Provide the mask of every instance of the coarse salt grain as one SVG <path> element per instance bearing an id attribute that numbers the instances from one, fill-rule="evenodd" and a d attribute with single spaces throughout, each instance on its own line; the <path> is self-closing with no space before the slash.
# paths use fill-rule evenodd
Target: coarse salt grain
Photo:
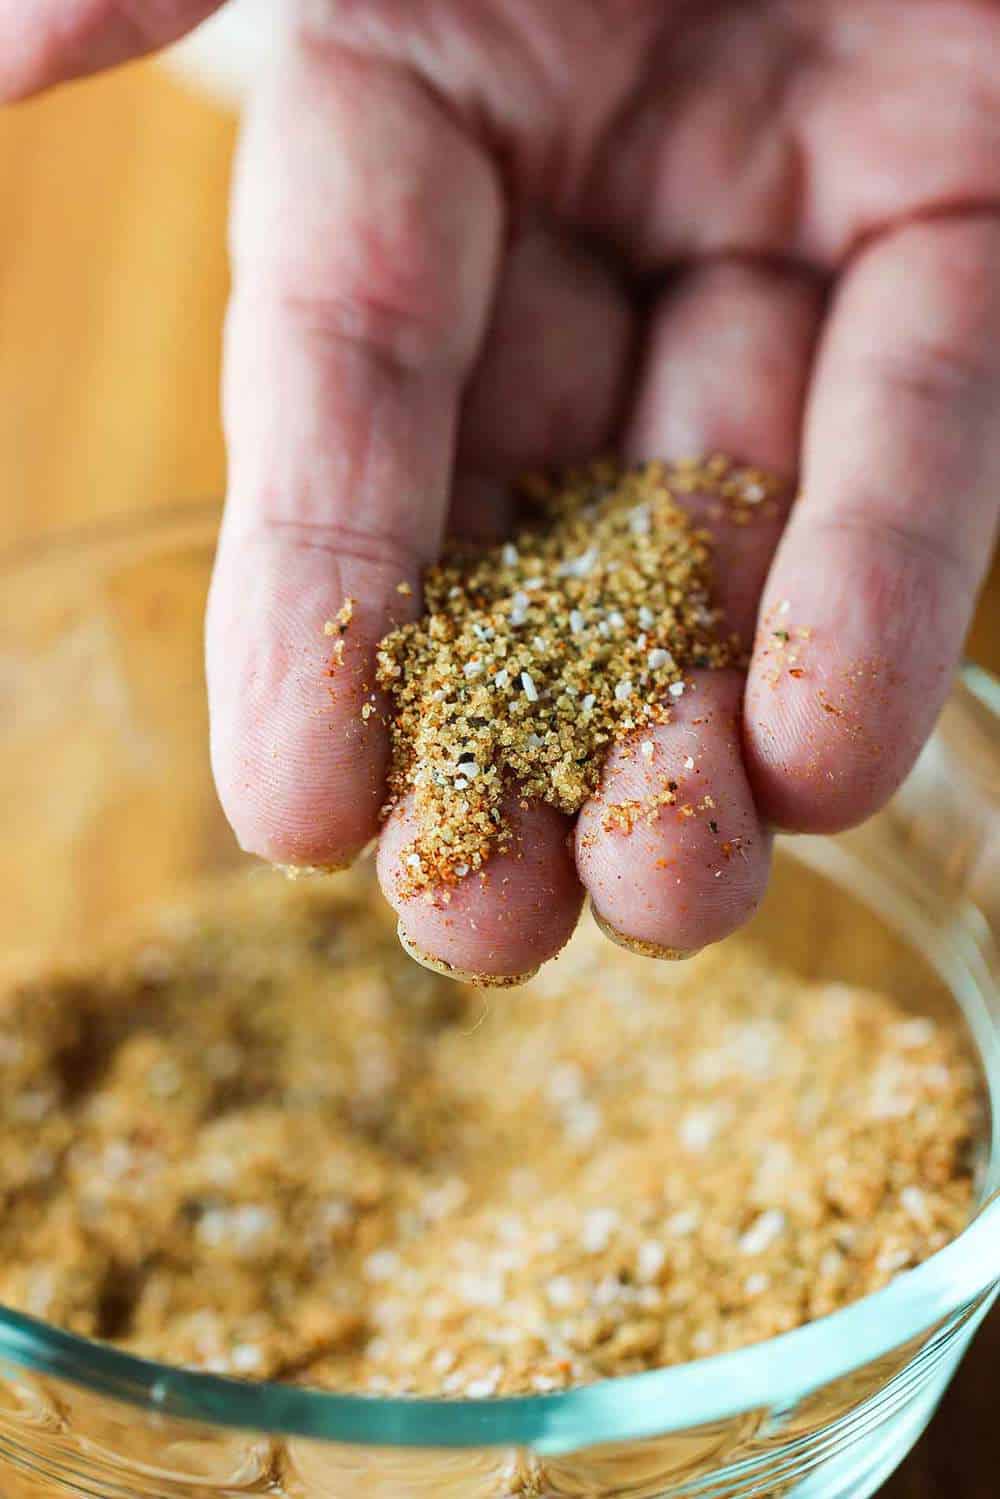
<path id="1" fill-rule="evenodd" d="M 924 1226 L 928 1224 L 929 1219 L 927 1199 L 923 1191 L 915 1185 L 907 1185 L 900 1191 L 900 1204 L 907 1215 L 920 1225 Z"/>
<path id="2" fill-rule="evenodd" d="M 569 619 L 570 627 L 572 634 L 579 634 L 585 629 L 585 617 L 580 610 L 575 609 L 570 612 Z"/>
<path id="3" fill-rule="evenodd" d="M 499 1385 L 500 1375 L 494 1372 L 488 1375 L 470 1380 L 465 1385 L 465 1393 L 467 1397 L 474 1399 L 487 1398 L 495 1394 Z"/>
<path id="4" fill-rule="evenodd" d="M 682 1143 L 688 1150 L 701 1151 L 706 1150 L 716 1137 L 719 1125 L 717 1112 L 710 1108 L 690 1110 L 682 1120 L 680 1126 L 680 1135 Z"/>
<path id="5" fill-rule="evenodd" d="M 633 688 L 633 681 L 627 677 L 617 682 L 614 689 L 614 698 L 619 701 L 624 701 L 631 695 Z"/>
<path id="6" fill-rule="evenodd" d="M 580 1243 L 587 1253 L 601 1253 L 606 1249 L 614 1232 L 620 1224 L 620 1213 L 613 1209 L 598 1208 L 589 1210 L 584 1213 L 581 1226 Z"/>
<path id="7" fill-rule="evenodd" d="M 586 693 L 581 701 L 581 708 L 584 713 L 590 713 L 594 708 L 596 701 L 596 696 L 592 693 Z"/>
<path id="8" fill-rule="evenodd" d="M 573 1305 L 576 1299 L 576 1295 L 572 1280 L 566 1276 L 555 1276 L 548 1281 L 545 1287 L 546 1298 L 552 1306 L 558 1309 L 565 1309 Z"/>
<path id="9" fill-rule="evenodd" d="M 501 549 L 501 560 L 506 567 L 513 568 L 517 566 L 520 560 L 520 556 L 516 547 L 510 543 L 505 543 Z"/>
<path id="10" fill-rule="evenodd" d="M 622 1299 L 623 1287 L 621 1283 L 615 1276 L 608 1275 L 601 1278 L 594 1287 L 590 1298 L 591 1304 L 599 1308 L 606 1308 L 611 1306 Z"/>
<path id="11" fill-rule="evenodd" d="M 695 1209 L 681 1209 L 668 1218 L 664 1226 L 668 1234 L 678 1237 L 687 1237 L 696 1231 L 700 1224 L 701 1214 Z"/>
<path id="12" fill-rule="evenodd" d="M 738 1240 L 738 1248 L 742 1254 L 754 1256 L 763 1253 L 775 1243 L 785 1231 L 787 1221 L 784 1213 L 777 1209 L 769 1209 L 759 1215 Z"/>
<path id="13" fill-rule="evenodd" d="M 645 1240 L 638 1246 L 636 1267 L 637 1275 L 640 1281 L 649 1282 L 655 1280 L 659 1275 L 666 1261 L 666 1251 L 662 1244 L 654 1240 Z"/>
<path id="14" fill-rule="evenodd" d="M 668 690 L 670 695 L 676 698 L 680 698 L 685 693 L 685 683 L 681 681 L 670 684 Z"/>
<path id="15" fill-rule="evenodd" d="M 554 1065 L 548 1076 L 546 1089 L 549 1099 L 556 1104 L 564 1104 L 575 1101 L 582 1096 L 585 1080 L 582 1070 L 576 1063 L 564 1062 Z"/>
<path id="16" fill-rule="evenodd" d="M 685 769 L 689 770 L 693 770 L 695 766 L 695 762 L 693 756 L 687 756 L 683 763 Z"/>
<path id="17" fill-rule="evenodd" d="M 567 561 L 560 565 L 557 570 L 558 576 L 582 579 L 588 577 L 593 570 L 599 558 L 599 554 L 596 549 L 590 548 L 575 558 Z"/>
<path id="18" fill-rule="evenodd" d="M 922 1017 L 913 1017 L 898 1024 L 895 1029 L 895 1035 L 900 1045 L 907 1049 L 917 1049 L 931 1044 L 935 1039 L 937 1032 L 936 1026 L 932 1020 Z"/>
<path id="19" fill-rule="evenodd" d="M 538 701 L 539 695 L 533 679 L 530 673 L 526 671 L 522 671 L 520 678 L 521 684 L 526 698 L 533 703 Z"/>
<path id="20" fill-rule="evenodd" d="M 248 1373 L 260 1368 L 263 1361 L 263 1356 L 260 1348 L 250 1344 L 237 1344 L 232 1348 L 230 1356 L 230 1365 L 235 1372 Z"/>
<path id="21" fill-rule="evenodd" d="M 648 760 L 652 760 L 654 753 L 655 746 L 653 741 L 647 739 L 640 742 L 640 752 L 644 759 Z"/>
<path id="22" fill-rule="evenodd" d="M 603 1122 L 601 1111 L 593 1102 L 581 1100 L 567 1109 L 564 1118 L 564 1128 L 568 1139 L 575 1144 L 585 1145 L 593 1141 L 599 1133 Z"/>
<path id="23" fill-rule="evenodd" d="M 491 1274 L 479 1271 L 469 1271 L 459 1275 L 456 1280 L 456 1289 L 461 1299 L 470 1305 L 488 1307 L 500 1307 L 503 1303 L 506 1283 L 504 1275 L 497 1273 Z"/>
<path id="24" fill-rule="evenodd" d="M 912 1257 L 910 1250 L 903 1248 L 893 1249 L 888 1247 L 876 1259 L 876 1269 L 882 1273 L 893 1274 L 901 1270 L 910 1264 Z"/>
<path id="25" fill-rule="evenodd" d="M 363 1273 L 368 1280 L 378 1283 L 390 1280 L 398 1273 L 401 1263 L 398 1253 L 390 1249 L 380 1249 L 374 1251 L 365 1258 L 362 1267 Z"/>
<path id="26" fill-rule="evenodd" d="M 647 658 L 649 667 L 653 670 L 657 670 L 670 665 L 672 659 L 669 652 L 662 648 L 655 648 L 649 651 Z"/>

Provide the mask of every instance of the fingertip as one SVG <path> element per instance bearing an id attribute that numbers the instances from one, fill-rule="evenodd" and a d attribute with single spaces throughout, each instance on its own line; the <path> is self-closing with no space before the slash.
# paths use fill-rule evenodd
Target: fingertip
<path id="1" fill-rule="evenodd" d="M 692 672 L 685 695 L 674 707 L 670 723 L 639 734 L 611 752 L 600 792 L 581 809 L 576 838 L 578 868 L 600 922 L 648 953 L 675 956 L 697 950 L 730 934 L 748 919 L 764 895 L 769 870 L 770 837 L 757 812 L 741 761 L 738 726 L 742 680 L 737 672 Z"/>
<path id="2" fill-rule="evenodd" d="M 744 754 L 757 805 L 773 826 L 792 832 L 830 834 L 858 825 L 885 805 L 909 772 L 941 708 L 951 682 L 967 604 L 950 596 L 932 568 L 886 541 L 878 544 L 846 530 L 826 533 L 824 551 L 791 537 L 783 548 L 770 593 L 763 606 L 747 686 L 744 716 Z"/>
<path id="3" fill-rule="evenodd" d="M 933 718 L 918 728 L 908 714 L 909 689 L 900 681 L 887 681 L 884 662 L 862 659 L 844 673 L 829 673 L 826 688 L 814 676 L 810 682 L 776 683 L 762 673 L 754 673 L 748 690 L 745 725 L 745 758 L 756 803 L 772 826 L 786 832 L 829 835 L 855 827 L 880 810 L 893 795 L 915 761 Z"/>
<path id="4" fill-rule="evenodd" d="M 388 740 L 383 720 L 387 708 L 374 686 L 374 650 L 392 612 L 402 617 L 415 598 L 397 595 L 386 570 L 347 577 L 325 550 L 298 545 L 292 533 L 223 539 L 213 584 L 207 622 L 207 656 L 213 772 L 222 805 L 242 850 L 281 865 L 344 868 L 377 836 L 388 758 Z M 350 598 L 349 617 L 342 635 L 336 618 Z"/>
<path id="5" fill-rule="evenodd" d="M 547 805 L 522 803 L 512 798 L 504 806 L 512 836 L 509 851 L 495 853 L 480 872 L 466 876 L 452 887 L 408 894 L 404 850 L 416 836 L 417 826 L 411 805 L 400 805 L 385 825 L 378 849 L 378 872 L 384 894 L 399 916 L 405 943 L 418 957 L 443 966 L 455 977 L 494 983 L 529 974 L 563 948 L 576 926 L 583 898 L 572 857 L 568 820 Z"/>

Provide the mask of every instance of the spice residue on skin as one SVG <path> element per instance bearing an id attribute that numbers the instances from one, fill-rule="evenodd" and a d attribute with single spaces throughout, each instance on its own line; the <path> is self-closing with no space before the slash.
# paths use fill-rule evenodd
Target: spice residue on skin
<path id="1" fill-rule="evenodd" d="M 669 719 L 671 704 L 683 695 L 691 669 L 721 667 L 735 659 L 736 642 L 721 640 L 711 598 L 711 539 L 694 525 L 677 497 L 710 493 L 752 509 L 779 487 L 770 477 L 714 457 L 706 463 L 649 463 L 629 471 L 602 460 L 553 480 L 534 480 L 524 486 L 539 518 L 510 542 L 487 549 L 454 548 L 424 576 L 425 615 L 383 639 L 378 658 L 378 683 L 394 701 L 388 810 L 412 792 L 419 832 L 402 854 L 409 892 L 452 883 L 482 866 L 509 838 L 502 805 L 505 787 L 573 814 L 598 785 L 609 745 Z"/>
<path id="2" fill-rule="evenodd" d="M 246 877 L 168 914 L 135 944 L 72 974 L 41 976 L 0 992 L 0 1302 L 168 1364 L 343 1390 L 476 1396 L 557 1389 L 731 1350 L 795 1327 L 879 1288 L 941 1247 L 967 1223 L 974 1207 L 973 1156 L 982 1127 L 975 1072 L 954 1026 L 908 1014 L 884 996 L 844 984 L 810 983 L 764 961 L 748 939 L 736 938 L 678 968 L 623 953 L 585 925 L 562 956 L 484 1015 L 482 994 L 412 965 L 395 941 L 394 920 L 357 875 L 331 886 Z"/>

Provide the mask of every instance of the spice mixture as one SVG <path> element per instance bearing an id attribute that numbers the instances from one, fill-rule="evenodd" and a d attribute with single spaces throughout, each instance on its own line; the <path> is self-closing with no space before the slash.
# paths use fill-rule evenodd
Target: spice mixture
<path id="1" fill-rule="evenodd" d="M 247 1377 L 274 1377 L 332 1388 L 467 1395 L 549 1390 L 731 1349 L 796 1326 L 874 1290 L 939 1248 L 967 1222 L 974 1204 L 970 1159 L 979 1128 L 976 1079 L 957 1032 L 858 988 L 810 983 L 764 964 L 743 938 L 680 966 L 637 959 L 584 930 L 536 980 L 486 1009 L 482 995 L 412 965 L 397 946 L 392 922 L 359 876 L 328 887 L 276 884 L 266 876 L 248 877 L 164 917 L 151 935 L 84 971 L 28 980 L 0 995 L 0 1300 L 42 1318 L 165 1361 Z"/>
<path id="2" fill-rule="evenodd" d="M 710 605 L 710 549 L 707 534 L 694 528 L 678 499 L 696 492 L 720 496 L 733 512 L 746 513 L 778 491 L 776 482 L 758 470 L 737 468 L 720 456 L 703 463 L 651 463 L 627 472 L 604 460 L 555 479 L 527 482 L 524 495 L 536 506 L 537 522 L 500 547 L 453 550 L 424 576 L 426 615 L 383 639 L 378 660 L 378 683 L 394 700 L 389 804 L 414 791 L 419 835 L 404 853 L 410 891 L 450 883 L 479 868 L 507 834 L 502 802 L 505 785 L 573 814 L 597 786 L 608 745 L 648 725 L 668 721 L 670 702 L 684 693 L 686 670 L 727 664 L 735 648 L 717 639 L 717 618 Z"/>

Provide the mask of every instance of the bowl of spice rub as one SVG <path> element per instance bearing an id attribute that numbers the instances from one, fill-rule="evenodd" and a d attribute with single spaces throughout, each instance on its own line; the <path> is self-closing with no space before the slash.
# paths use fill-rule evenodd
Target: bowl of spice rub
<path id="1" fill-rule="evenodd" d="M 0 644 L 4 826 L 0 866 L 0 1486 L 4 1499 L 188 1499 L 258 1493 L 286 1499 L 710 1499 L 861 1499 L 877 1490 L 921 1434 L 994 1297 L 1000 1275 L 1000 970 L 995 953 L 1000 754 L 997 683 L 967 668 L 910 779 L 886 810 L 849 835 L 779 840 L 769 891 L 744 931 L 682 963 L 616 946 L 586 916 L 562 953 L 517 987 L 484 987 L 412 960 L 365 858 L 351 872 L 294 881 L 239 854 L 216 800 L 209 764 L 201 635 L 218 515 L 196 506 L 58 541 L 6 562 Z M 627 478 L 597 464 L 582 483 L 536 487 L 542 515 L 502 546 L 452 552 L 427 577 L 426 610 L 382 641 L 372 702 L 394 722 L 386 817 L 410 807 L 398 857 L 406 894 L 459 885 L 504 850 L 510 783 L 571 812 L 600 782 L 602 756 L 627 733 L 641 759 L 691 670 L 737 661 L 738 645 L 715 638 L 703 540 L 682 525 L 660 467 Z M 318 702 L 350 634 L 353 602 L 332 596 L 317 629 Z M 742 475 L 726 503 L 766 504 L 767 482 Z M 612 558 L 613 587 L 597 598 L 593 564 Z M 685 787 L 665 785 L 659 805 L 687 806 Z"/>

